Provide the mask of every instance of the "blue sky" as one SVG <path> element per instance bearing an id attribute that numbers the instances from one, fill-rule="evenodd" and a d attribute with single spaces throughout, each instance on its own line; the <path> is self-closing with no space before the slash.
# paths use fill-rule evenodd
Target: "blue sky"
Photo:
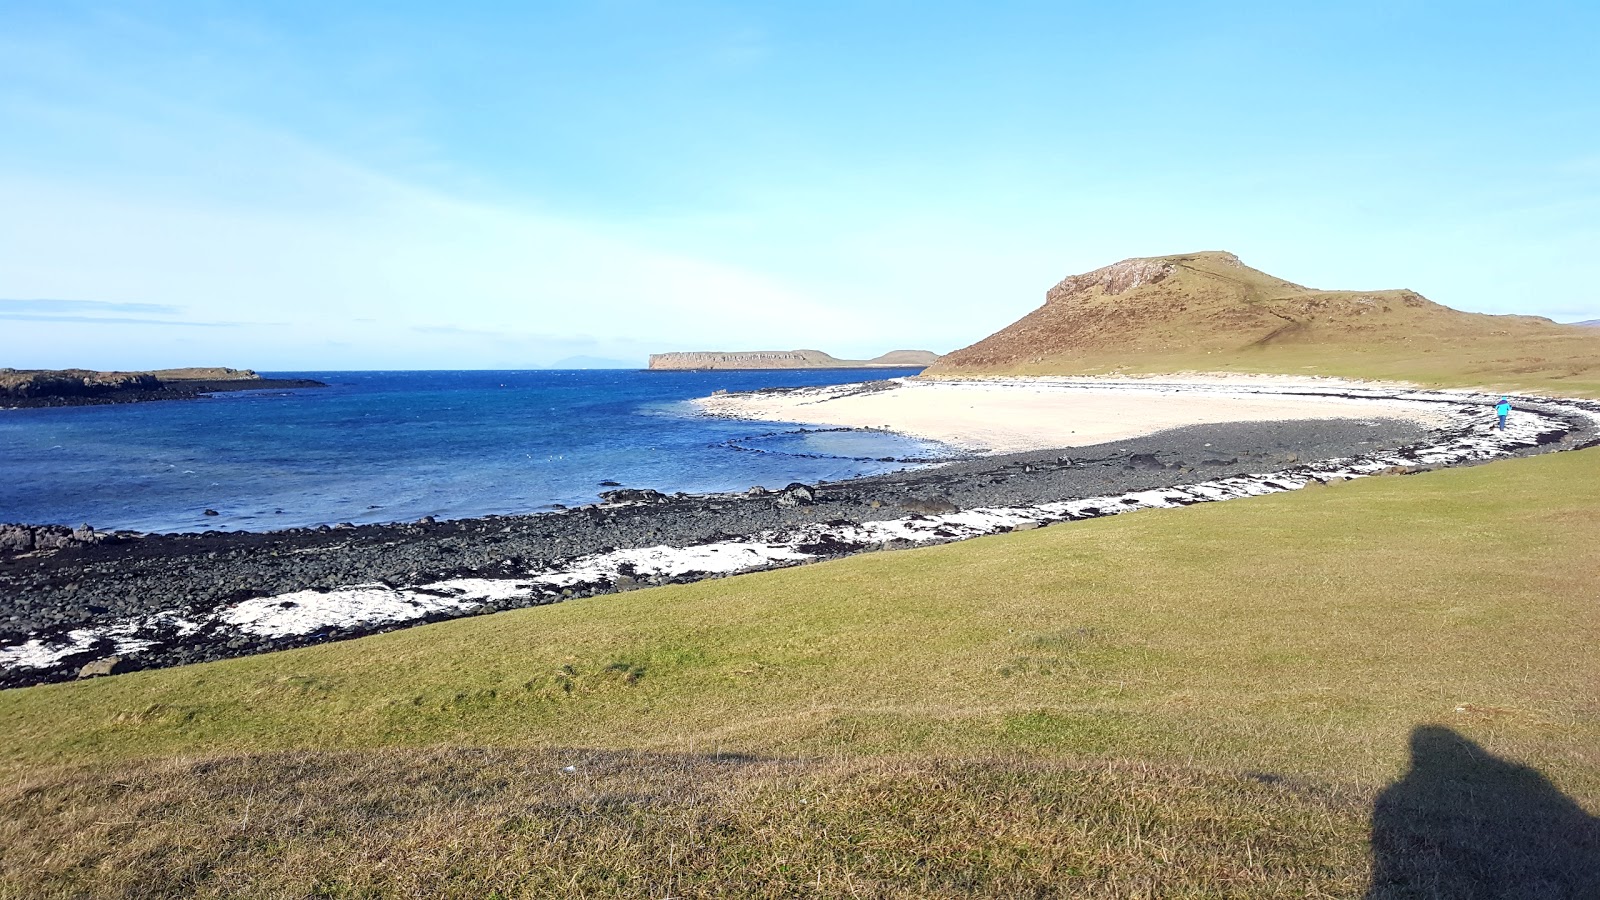
<path id="1" fill-rule="evenodd" d="M 432 3 L 82 3 L 0 0 L 0 365 L 120 368 L 216 363 L 264 369 L 526 367 L 591 356 L 640 363 L 653 350 L 814 347 L 849 356 L 908 346 L 948 352 L 1029 312 L 1058 278 L 1128 257 L 1221 248 L 1286 279 L 1327 288 L 1411 288 L 1459 309 L 1600 318 L 1600 136 L 1600 5 L 1592 2 L 1106 3 Z"/>

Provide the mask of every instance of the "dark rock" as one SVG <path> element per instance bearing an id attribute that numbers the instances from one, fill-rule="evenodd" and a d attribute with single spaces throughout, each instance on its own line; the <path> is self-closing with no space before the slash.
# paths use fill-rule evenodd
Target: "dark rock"
<path id="1" fill-rule="evenodd" d="M 642 502 L 657 503 L 666 502 L 669 498 L 661 492 L 651 489 L 626 489 L 621 489 L 602 492 L 598 495 L 605 503 L 631 503 Z"/>
<path id="2" fill-rule="evenodd" d="M 605 480 L 598 483 L 600 487 L 621 487 L 621 483 L 613 480 Z"/>
<path id="3" fill-rule="evenodd" d="M 209 516 L 219 516 L 220 514 L 217 510 L 209 508 L 205 508 L 202 515 Z"/>
<path id="4" fill-rule="evenodd" d="M 816 499 L 816 493 L 812 487 L 802 483 L 794 482 L 785 487 L 774 502 L 780 506 L 789 507 L 813 504 Z"/>
<path id="5" fill-rule="evenodd" d="M 1131 456 L 1128 461 L 1129 467 L 1136 470 L 1156 471 L 1163 470 L 1167 467 L 1161 463 L 1153 453 L 1138 453 Z"/>

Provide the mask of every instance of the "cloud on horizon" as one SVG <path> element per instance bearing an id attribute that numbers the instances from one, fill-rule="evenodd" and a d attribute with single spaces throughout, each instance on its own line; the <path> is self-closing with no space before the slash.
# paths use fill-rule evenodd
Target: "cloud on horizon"
<path id="1" fill-rule="evenodd" d="M 0 311 L 11 312 L 15 311 L 54 314 L 70 314 L 102 312 L 128 314 L 146 314 L 172 316 L 182 315 L 183 308 L 172 304 L 88 300 L 0 298 Z"/>
<path id="2" fill-rule="evenodd" d="M 89 300 L 0 298 L 0 320 L 99 325 L 135 325 L 216 328 L 235 328 L 263 324 L 246 322 L 193 320 L 181 318 L 187 309 L 173 304 Z"/>

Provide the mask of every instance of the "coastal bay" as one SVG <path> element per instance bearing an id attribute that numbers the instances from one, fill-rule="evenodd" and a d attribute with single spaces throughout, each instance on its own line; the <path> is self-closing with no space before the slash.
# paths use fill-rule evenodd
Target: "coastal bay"
<path id="1" fill-rule="evenodd" d="M 117 656 L 116 670 L 172 665 L 336 640 L 418 623 L 902 546 L 942 541 L 1136 509 L 1245 496 L 1388 471 L 1410 471 L 1488 458 L 1579 446 L 1594 437 L 1594 422 L 1585 408 L 1524 401 L 1529 410 L 1509 432 L 1491 433 L 1482 424 L 1483 397 L 1385 386 L 1321 386 L 1342 397 L 1300 397 L 1300 407 L 1326 402 L 1345 412 L 1338 418 L 1194 425 L 1085 446 L 1039 448 L 854 479 L 708 494 L 666 493 L 641 487 L 603 491 L 604 503 L 540 514 L 272 531 L 113 537 L 55 551 L 0 557 L 0 595 L 8 599 L 9 618 L 0 635 L 0 684 L 15 685 L 71 678 L 86 664 Z M 748 403 L 882 390 L 866 384 L 755 391 L 734 398 Z M 1183 386 L 1145 384 L 1122 397 L 1124 412 L 1133 419 L 1144 395 L 1158 398 Z M 1000 393 L 1061 395 L 1058 385 L 1012 384 Z M 1255 385 L 1250 390 L 1305 391 L 1307 385 Z M 1372 417 L 1354 418 L 1341 404 L 1365 404 Z M 1202 397 L 1217 386 L 1189 384 Z"/>

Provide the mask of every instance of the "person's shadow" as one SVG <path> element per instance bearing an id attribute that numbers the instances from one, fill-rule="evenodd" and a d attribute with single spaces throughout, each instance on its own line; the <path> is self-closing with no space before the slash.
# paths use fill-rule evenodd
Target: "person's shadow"
<path id="1" fill-rule="evenodd" d="M 1447 898 L 1451 900 L 1600 898 L 1600 821 L 1558 790 L 1536 770 L 1498 758 L 1447 727 L 1419 726 L 1411 735 L 1411 770 L 1381 793 L 1374 804 L 1371 842 L 1374 866 L 1367 900 L 1398 900 L 1402 898 Z"/>

